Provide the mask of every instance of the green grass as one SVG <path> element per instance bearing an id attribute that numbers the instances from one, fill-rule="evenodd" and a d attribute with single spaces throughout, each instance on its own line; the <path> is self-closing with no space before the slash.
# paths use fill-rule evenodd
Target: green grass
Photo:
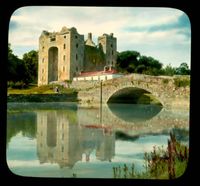
<path id="1" fill-rule="evenodd" d="M 56 92 L 54 90 L 55 86 L 58 86 L 60 91 L 60 93 L 73 93 L 76 91 L 73 89 L 61 87 L 60 85 L 46 85 L 44 86 L 30 86 L 27 88 L 22 89 L 8 88 L 8 94 L 56 94 Z"/>

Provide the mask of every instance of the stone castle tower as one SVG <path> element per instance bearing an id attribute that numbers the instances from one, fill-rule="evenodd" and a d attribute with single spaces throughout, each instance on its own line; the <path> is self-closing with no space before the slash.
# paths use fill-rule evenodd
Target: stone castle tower
<path id="1" fill-rule="evenodd" d="M 90 32 L 88 35 L 88 39 L 84 42 L 84 35 L 79 34 L 76 29 L 73 27 L 69 29 L 65 27 L 63 27 L 60 32 L 52 32 L 43 31 L 39 39 L 39 53 L 38 76 L 38 86 L 42 85 L 46 85 L 51 82 L 56 81 L 61 82 L 67 80 L 71 80 L 75 77 L 81 74 L 81 72 L 104 70 L 106 66 L 109 67 L 114 67 L 116 63 L 117 53 L 117 39 L 111 34 L 103 34 L 103 36 L 98 37 L 98 45 L 96 46 L 92 39 L 92 35 Z"/>

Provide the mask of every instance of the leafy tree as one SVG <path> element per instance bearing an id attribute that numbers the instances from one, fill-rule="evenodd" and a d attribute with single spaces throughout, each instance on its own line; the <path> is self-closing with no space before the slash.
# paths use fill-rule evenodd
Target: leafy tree
<path id="1" fill-rule="evenodd" d="M 8 75 L 7 80 L 10 81 L 14 82 L 21 81 L 25 81 L 25 66 L 23 62 L 24 61 L 20 59 L 15 55 L 14 55 L 10 44 L 8 44 Z"/>
<path id="2" fill-rule="evenodd" d="M 139 59 L 139 64 L 141 64 L 137 67 L 139 68 L 137 72 L 137 73 L 141 73 L 152 75 L 159 75 L 161 73 L 162 63 L 161 63 L 157 60 L 152 57 L 142 56 Z M 142 68 L 142 72 L 141 72 L 141 68 Z"/>
<path id="3" fill-rule="evenodd" d="M 187 63 L 184 62 L 183 64 L 182 62 L 178 68 L 176 68 L 176 74 L 179 75 L 189 75 L 190 74 L 190 70 L 187 64 Z"/>
<path id="4" fill-rule="evenodd" d="M 23 59 L 26 69 L 26 77 L 29 83 L 32 82 L 36 82 L 37 80 L 38 63 L 38 52 L 34 50 L 29 51 L 31 52 L 26 53 L 23 55 Z"/>
<path id="5" fill-rule="evenodd" d="M 136 71 L 135 70 L 138 65 L 138 58 L 140 57 L 140 53 L 136 51 L 123 51 L 118 54 L 117 60 L 116 67 L 119 71 L 124 72 L 132 73 Z"/>
<path id="6" fill-rule="evenodd" d="M 168 76 L 172 76 L 176 74 L 176 68 L 174 68 L 170 65 L 172 64 L 168 64 L 163 70 L 163 74 Z"/>
<path id="7" fill-rule="evenodd" d="M 118 71 L 122 72 L 133 73 L 139 73 L 153 75 L 159 75 L 161 72 L 162 67 L 162 63 L 152 57 L 142 56 L 141 56 L 139 52 L 135 51 L 124 51 L 118 54 L 117 62 L 116 66 Z"/>
<path id="8" fill-rule="evenodd" d="M 23 55 L 23 59 L 19 59 L 16 55 L 14 55 L 10 44 L 8 44 L 8 77 L 7 79 L 11 86 L 12 83 L 12 86 L 20 87 L 26 85 L 27 85 L 31 82 L 35 82 L 37 79 L 38 58 L 38 52 L 33 50 Z"/>

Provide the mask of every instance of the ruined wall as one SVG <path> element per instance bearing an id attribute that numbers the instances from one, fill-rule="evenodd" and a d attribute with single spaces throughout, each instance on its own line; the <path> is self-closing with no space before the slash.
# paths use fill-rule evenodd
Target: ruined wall
<path id="1" fill-rule="evenodd" d="M 103 52 L 103 51 L 96 47 L 88 46 L 86 44 L 85 48 L 84 63 L 84 68 L 83 68 L 85 72 L 92 71 L 97 71 L 104 70 L 104 66 L 106 66 L 106 62 L 104 53 Z"/>

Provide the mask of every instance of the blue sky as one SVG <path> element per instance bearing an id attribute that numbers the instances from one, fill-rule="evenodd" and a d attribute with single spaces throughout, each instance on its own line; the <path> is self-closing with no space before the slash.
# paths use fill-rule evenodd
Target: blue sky
<path id="1" fill-rule="evenodd" d="M 88 32 L 92 32 L 93 40 L 97 45 L 97 38 L 104 33 L 114 33 L 114 36 L 117 37 L 117 49 L 119 52 L 127 50 L 134 50 L 140 52 L 141 55 L 151 56 L 158 60 L 165 65 L 171 64 L 172 66 L 177 67 L 183 62 L 186 62 L 190 67 L 191 59 L 191 31 L 189 17 L 183 12 L 181 10 L 169 8 L 145 8 L 123 7 L 44 7 L 30 7 L 18 8 L 11 16 L 9 28 L 9 42 L 15 55 L 22 58 L 23 54 L 32 50 L 38 50 L 38 39 L 43 30 L 46 30 L 50 32 L 60 31 L 64 25 L 69 28 L 76 27 L 78 32 L 84 35 L 86 40 Z"/>

